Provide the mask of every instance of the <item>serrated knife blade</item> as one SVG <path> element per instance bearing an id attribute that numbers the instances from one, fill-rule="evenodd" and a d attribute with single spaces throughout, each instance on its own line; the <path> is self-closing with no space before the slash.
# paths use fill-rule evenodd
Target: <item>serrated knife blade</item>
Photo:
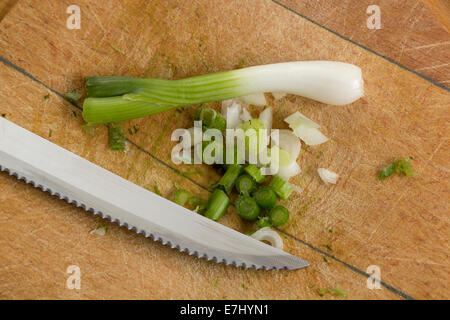
<path id="1" fill-rule="evenodd" d="M 307 262 L 204 217 L 134 184 L 96 165 L 5 119 L 0 117 L 0 169 L 60 198 L 126 227 L 180 251 L 216 262 L 257 269 L 287 269 L 292 270 L 308 266 Z"/>

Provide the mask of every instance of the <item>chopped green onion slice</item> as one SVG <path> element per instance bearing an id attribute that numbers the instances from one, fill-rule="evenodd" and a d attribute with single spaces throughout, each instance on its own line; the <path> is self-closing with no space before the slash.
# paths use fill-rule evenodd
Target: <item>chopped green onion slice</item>
<path id="1" fill-rule="evenodd" d="M 173 201 L 181 206 L 184 206 L 189 199 L 190 195 L 188 191 L 181 189 L 179 189 L 175 194 L 173 200 Z"/>
<path id="2" fill-rule="evenodd" d="M 274 207 L 278 199 L 276 194 L 272 188 L 268 186 L 261 186 L 253 193 L 253 197 L 259 206 L 262 208 L 268 209 Z"/>
<path id="3" fill-rule="evenodd" d="M 281 178 L 277 176 L 274 176 L 269 185 L 281 199 L 286 200 L 288 199 L 293 190 L 292 186 L 286 181 Z"/>
<path id="4" fill-rule="evenodd" d="M 226 123 L 226 119 L 222 115 L 218 113 L 214 110 L 205 105 L 202 105 L 194 111 L 194 121 L 202 121 L 203 129 L 217 129 L 221 131 L 225 131 L 227 126 Z"/>
<path id="5" fill-rule="evenodd" d="M 232 164 L 234 165 L 228 165 L 225 173 L 220 180 L 211 186 L 213 188 L 219 188 L 223 190 L 228 194 L 230 193 L 236 182 L 236 181 L 243 169 L 242 165 L 238 165 Z"/>
<path id="6" fill-rule="evenodd" d="M 247 174 L 242 174 L 244 175 L 239 176 L 236 182 L 236 188 L 239 193 L 244 195 L 248 195 L 254 190 L 255 186 L 256 185 L 254 180 L 251 176 Z"/>
<path id="7" fill-rule="evenodd" d="M 253 221 L 257 219 L 260 213 L 260 209 L 258 205 L 255 200 L 251 197 L 246 195 L 241 195 L 238 199 L 236 203 L 236 207 L 238 215 L 244 220 Z"/>
<path id="8" fill-rule="evenodd" d="M 193 196 L 188 199 L 188 204 L 194 207 L 196 207 L 207 203 L 208 202 L 204 199 L 199 197 Z"/>
<path id="9" fill-rule="evenodd" d="M 125 138 L 123 126 L 119 123 L 111 123 L 108 125 L 109 131 L 109 145 L 111 150 L 120 150 L 120 151 L 125 149 Z"/>
<path id="10" fill-rule="evenodd" d="M 265 176 L 261 174 L 261 170 L 259 168 L 252 164 L 250 164 L 244 169 L 257 183 L 261 183 L 264 182 L 265 178 Z"/>
<path id="11" fill-rule="evenodd" d="M 219 189 L 215 189 L 213 193 L 208 202 L 207 207 L 205 214 L 205 217 L 217 221 L 221 218 L 227 209 L 230 203 L 230 200 L 225 192 Z"/>
<path id="12" fill-rule="evenodd" d="M 271 224 L 276 227 L 284 225 L 288 220 L 289 218 L 289 213 L 287 209 L 283 206 L 279 205 L 272 208 L 269 214 L 269 219 Z"/>

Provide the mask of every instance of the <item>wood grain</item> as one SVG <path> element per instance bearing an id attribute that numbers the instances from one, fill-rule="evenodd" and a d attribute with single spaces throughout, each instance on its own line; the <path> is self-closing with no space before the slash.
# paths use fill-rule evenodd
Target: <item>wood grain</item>
<path id="1" fill-rule="evenodd" d="M 376 2 L 369 0 L 307 0 L 303 1 L 293 0 L 282 0 L 277 1 L 324 26 L 397 62 L 450 88 L 450 35 L 445 26 L 450 22 L 449 1 L 393 0 L 381 0 Z M 369 16 L 366 12 L 368 6 L 376 4 L 380 7 L 381 17 L 381 30 L 369 30 L 365 24 Z"/>
<path id="2" fill-rule="evenodd" d="M 2 19 L 17 2 L 17 0 L 0 0 L 0 20 L 2 20 Z"/>
<path id="3" fill-rule="evenodd" d="M 357 63 L 364 71 L 366 97 L 349 106 L 332 107 L 291 95 L 279 102 L 269 101 L 275 109 L 274 127 L 286 127 L 281 119 L 296 110 L 300 110 L 322 125 L 331 142 L 315 148 L 305 148 L 300 163 L 304 173 L 293 181 L 304 189 L 304 194 L 296 194 L 290 202 L 291 221 L 284 231 L 364 271 L 370 265 L 380 265 L 382 280 L 416 298 L 449 298 L 447 282 L 449 275 L 448 238 L 449 150 L 448 129 L 450 97 L 448 92 L 385 60 L 328 32 L 269 1 L 222 1 L 218 4 L 204 0 L 192 4 L 182 1 L 111 1 L 107 3 L 80 1 L 83 17 L 81 30 L 74 31 L 65 29 L 65 9 L 70 1 L 46 2 L 21 0 L 0 25 L 0 54 L 60 92 L 82 87 L 82 77 L 95 74 L 120 74 L 169 78 L 177 78 L 249 65 L 295 60 L 325 59 Z M 285 238 L 287 250 L 311 262 L 311 268 L 294 272 L 257 272 L 216 265 L 181 254 L 114 226 L 103 239 L 88 234 L 101 221 L 2 174 L 0 182 L 0 219 L 0 296 L 7 298 L 36 298 L 55 297 L 78 298 L 264 298 L 315 299 L 319 288 L 340 286 L 352 298 L 400 298 L 389 290 L 368 290 L 365 286 L 366 279 L 343 265 L 290 238 Z M 80 116 L 74 117 L 72 107 L 53 94 L 46 100 L 47 89 L 11 68 L 1 64 L 0 111 L 13 121 L 150 190 L 157 183 L 164 195 L 169 196 L 175 180 L 196 194 L 204 194 L 204 190 L 145 154 L 131 148 L 125 155 L 107 151 L 105 130 L 100 127 L 95 137 L 82 135 Z M 167 141 L 173 128 L 188 126 L 191 120 L 188 110 L 183 113 L 170 112 L 128 122 L 127 126 L 138 125 L 141 131 L 130 138 L 168 164 L 171 146 Z M 409 180 L 397 176 L 383 183 L 377 182 L 376 173 L 379 168 L 398 156 L 413 156 L 417 176 Z M 80 292 L 65 289 L 65 269 L 70 263 L 82 266 L 84 286 Z M 217 174 L 202 165 L 195 169 L 182 168 L 193 179 L 206 186 L 217 178 Z M 315 173 L 318 166 L 330 168 L 342 175 L 338 185 L 330 187 L 323 184 Z M 238 230 L 249 231 L 231 209 L 222 222 Z M 122 53 L 113 50 L 112 45 L 121 49 Z M 54 135 L 48 137 L 50 127 Z"/>

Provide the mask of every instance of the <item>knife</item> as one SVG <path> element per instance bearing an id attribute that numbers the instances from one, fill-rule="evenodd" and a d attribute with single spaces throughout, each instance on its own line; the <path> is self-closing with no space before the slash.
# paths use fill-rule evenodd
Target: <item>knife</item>
<path id="1" fill-rule="evenodd" d="M 5 119 L 0 117 L 0 171 L 4 171 L 66 201 L 127 228 L 163 244 L 195 256 L 219 263 L 241 267 L 260 269 L 284 269 L 293 270 L 308 266 L 307 262 L 287 253 L 202 216 L 172 202 L 130 182 L 96 165 Z"/>

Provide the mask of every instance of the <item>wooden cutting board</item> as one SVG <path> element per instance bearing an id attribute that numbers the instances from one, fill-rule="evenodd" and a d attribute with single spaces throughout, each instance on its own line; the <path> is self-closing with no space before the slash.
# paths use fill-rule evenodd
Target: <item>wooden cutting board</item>
<path id="1" fill-rule="evenodd" d="M 273 272 L 237 269 L 194 258 L 104 221 L 2 173 L 0 177 L 0 298 L 133 299 L 346 299 L 332 294 L 318 295 L 320 289 L 339 288 L 351 299 L 449 298 L 449 258 L 449 134 L 448 130 L 450 97 L 445 77 L 421 74 L 417 66 L 394 63 L 389 54 L 380 54 L 381 44 L 359 43 L 324 27 L 327 22 L 312 22 L 296 13 L 295 2 L 247 1 L 84 1 L 76 1 L 81 9 L 81 30 L 66 29 L 67 8 L 73 1 L 55 1 L 19 0 L 0 23 L 0 113 L 13 122 L 137 184 L 170 198 L 177 184 L 196 195 L 208 197 L 206 186 L 218 179 L 218 174 L 206 166 L 176 166 L 169 160 L 172 144 L 168 142 L 173 129 L 191 126 L 191 110 L 168 112 L 127 122 L 126 128 L 138 127 L 140 132 L 127 137 L 140 148 L 130 145 L 126 152 L 108 151 L 105 127 L 98 127 L 94 136 L 83 133 L 80 108 L 62 98 L 63 93 L 76 89 L 83 92 L 83 77 L 91 75 L 123 75 L 174 79 L 253 65 L 296 60 L 328 59 L 354 63 L 362 68 L 365 81 L 365 96 L 349 106 L 334 107 L 291 95 L 280 101 L 268 100 L 275 110 L 274 127 L 285 128 L 282 119 L 298 109 L 321 125 L 330 142 L 316 147 L 304 147 L 299 162 L 304 172 L 292 182 L 305 190 L 286 203 L 292 217 L 282 233 L 287 251 L 309 261 L 311 266 L 303 270 Z M 376 180 L 377 171 L 395 158 L 414 156 L 415 178 L 394 177 L 382 182 Z M 366 269 L 372 265 L 379 266 L 383 284 L 379 290 L 368 290 Z M 339 184 L 332 186 L 323 184 L 315 172 L 320 166 L 340 173 Z M 67 267 L 77 265 L 81 272 L 81 289 L 67 289 Z M 230 209 L 221 222 L 240 231 L 249 232 L 250 228 Z M 105 236 L 90 234 L 92 229 L 105 224 L 110 227 Z M 364 10 L 360 19 L 365 23 L 367 16 Z M 448 44 L 441 47 L 448 56 Z M 432 53 L 427 59 L 441 59 Z"/>

